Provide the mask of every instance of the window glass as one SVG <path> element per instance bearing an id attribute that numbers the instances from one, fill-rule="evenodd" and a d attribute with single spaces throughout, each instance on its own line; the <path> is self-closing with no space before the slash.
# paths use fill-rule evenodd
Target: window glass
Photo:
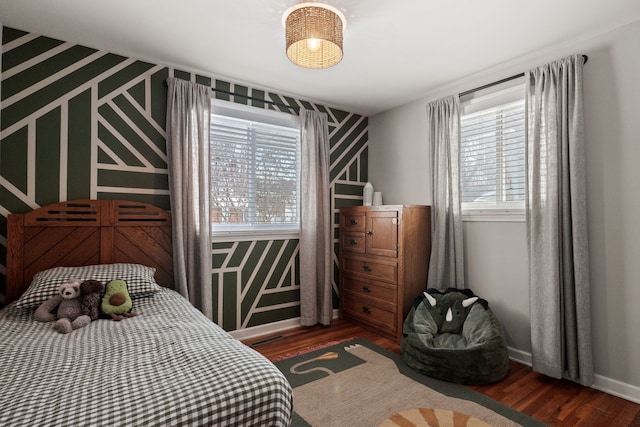
<path id="1" fill-rule="evenodd" d="M 525 126 L 524 87 L 520 85 L 504 90 L 477 96 L 470 100 L 462 102 L 460 159 L 461 189 L 461 199 L 463 212 L 490 213 L 509 211 L 523 213 L 525 205 L 526 184 L 525 177 Z"/>
<path id="2" fill-rule="evenodd" d="M 299 144 L 300 132 L 297 118 L 286 114 L 249 107 L 244 108 L 214 100 L 211 118 L 211 203 L 212 229 L 214 234 L 236 232 L 246 233 L 284 230 L 299 231 L 299 165 L 300 161 Z"/>

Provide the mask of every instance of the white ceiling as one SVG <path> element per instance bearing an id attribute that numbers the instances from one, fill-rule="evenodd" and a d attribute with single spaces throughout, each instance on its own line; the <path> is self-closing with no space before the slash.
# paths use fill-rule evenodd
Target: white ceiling
<path id="1" fill-rule="evenodd" d="M 0 0 L 0 24 L 152 62 L 227 78 L 266 89 L 271 89 L 367 115 L 371 115 L 420 98 L 439 87 L 499 64 L 560 43 L 600 33 L 640 19 L 640 0 L 324 0 L 343 12 L 347 19 L 344 41 L 344 60 L 333 68 L 322 70 L 308 70 L 293 65 L 285 55 L 282 15 L 297 0 Z"/>

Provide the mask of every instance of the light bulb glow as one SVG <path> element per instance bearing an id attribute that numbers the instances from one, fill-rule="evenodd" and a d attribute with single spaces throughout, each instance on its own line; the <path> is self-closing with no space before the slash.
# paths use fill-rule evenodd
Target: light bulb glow
<path id="1" fill-rule="evenodd" d="M 307 47 L 310 49 L 308 50 L 314 51 L 318 50 L 320 46 L 320 40 L 316 38 L 311 38 L 307 40 Z"/>

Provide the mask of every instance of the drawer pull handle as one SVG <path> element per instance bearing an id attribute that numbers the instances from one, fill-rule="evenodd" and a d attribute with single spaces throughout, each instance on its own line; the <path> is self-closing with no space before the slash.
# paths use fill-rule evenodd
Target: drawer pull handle
<path id="1" fill-rule="evenodd" d="M 371 288 L 367 286 L 363 286 L 362 288 L 363 292 L 367 293 L 371 293 Z"/>
<path id="2" fill-rule="evenodd" d="M 350 225 L 357 225 L 358 223 L 358 221 L 354 219 L 352 219 L 349 221 Z"/>
<path id="3" fill-rule="evenodd" d="M 363 271 L 367 272 L 371 272 L 372 270 L 370 266 L 366 265 L 365 265 L 362 267 Z"/>
<path id="4" fill-rule="evenodd" d="M 362 307 L 364 308 L 362 309 L 365 314 L 370 314 L 372 313 L 370 308 L 369 308 L 365 306 L 366 307 Z"/>
<path id="5" fill-rule="evenodd" d="M 373 231 L 372 230 L 368 230 L 366 234 L 369 235 L 373 235 Z"/>
<path id="6" fill-rule="evenodd" d="M 351 244 L 349 245 L 356 245 L 358 244 L 357 240 L 351 239 L 349 243 Z"/>

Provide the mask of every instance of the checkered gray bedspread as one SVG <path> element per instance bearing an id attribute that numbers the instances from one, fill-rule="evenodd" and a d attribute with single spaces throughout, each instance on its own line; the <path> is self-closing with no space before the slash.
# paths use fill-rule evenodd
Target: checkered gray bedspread
<path id="1" fill-rule="evenodd" d="M 118 322 L 107 320 L 98 320 L 69 334 L 61 334 L 52 329 L 52 323 L 40 323 L 33 320 L 33 310 L 17 310 L 14 302 L 0 312 L 0 426 L 193 426 L 198 425 L 289 426 L 292 412 L 292 397 L 290 385 L 277 368 L 255 351 L 245 346 L 208 320 L 177 293 L 164 289 L 152 296 L 134 300 L 134 309 L 139 316 Z"/>

